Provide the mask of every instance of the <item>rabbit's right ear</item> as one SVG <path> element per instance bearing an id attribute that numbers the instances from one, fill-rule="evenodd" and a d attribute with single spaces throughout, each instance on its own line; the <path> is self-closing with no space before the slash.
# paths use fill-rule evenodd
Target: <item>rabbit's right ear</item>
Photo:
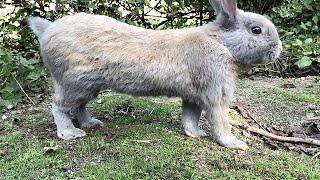
<path id="1" fill-rule="evenodd" d="M 236 19 L 237 8 L 237 4 L 236 0 L 209 0 L 210 4 L 212 5 L 216 12 L 217 16 L 217 21 L 223 24 L 228 24 L 233 23 Z"/>

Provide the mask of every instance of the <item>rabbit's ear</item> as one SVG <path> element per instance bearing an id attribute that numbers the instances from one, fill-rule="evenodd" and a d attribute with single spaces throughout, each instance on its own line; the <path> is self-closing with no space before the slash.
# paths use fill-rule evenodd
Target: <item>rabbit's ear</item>
<path id="1" fill-rule="evenodd" d="M 221 12 L 221 0 L 209 0 L 209 1 L 211 5 L 214 9 L 217 15 L 218 14 Z"/>
<path id="2" fill-rule="evenodd" d="M 209 0 L 210 3 L 214 8 L 217 14 L 217 17 L 221 19 L 219 20 L 225 21 L 229 21 L 227 22 L 234 21 L 236 17 L 237 8 L 237 4 L 236 0 Z"/>

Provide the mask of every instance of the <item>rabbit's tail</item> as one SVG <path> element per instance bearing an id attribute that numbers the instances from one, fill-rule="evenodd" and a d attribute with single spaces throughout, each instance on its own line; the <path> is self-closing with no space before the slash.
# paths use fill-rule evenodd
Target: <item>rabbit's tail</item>
<path id="1" fill-rule="evenodd" d="M 42 37 L 42 36 L 45 31 L 52 23 L 52 22 L 42 18 L 38 17 L 29 17 L 28 19 L 29 25 L 30 27 L 33 31 L 39 38 Z"/>

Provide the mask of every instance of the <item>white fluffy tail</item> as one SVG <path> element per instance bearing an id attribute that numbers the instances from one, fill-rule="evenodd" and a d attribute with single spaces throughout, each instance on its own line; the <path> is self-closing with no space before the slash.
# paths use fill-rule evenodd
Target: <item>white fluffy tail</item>
<path id="1" fill-rule="evenodd" d="M 30 28 L 31 28 L 36 35 L 40 38 L 48 27 L 52 24 L 52 22 L 42 18 L 38 17 L 29 17 L 28 19 Z"/>

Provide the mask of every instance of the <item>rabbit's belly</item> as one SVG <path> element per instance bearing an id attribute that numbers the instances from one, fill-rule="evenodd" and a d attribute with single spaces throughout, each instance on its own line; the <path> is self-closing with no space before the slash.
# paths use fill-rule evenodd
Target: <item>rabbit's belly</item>
<path id="1" fill-rule="evenodd" d="M 176 87 L 167 87 L 167 84 L 156 84 L 150 83 L 143 81 L 137 82 L 128 82 L 118 81 L 112 83 L 106 84 L 105 88 L 110 89 L 119 93 L 124 93 L 139 96 L 162 96 L 160 95 L 169 96 L 179 96 L 180 93 L 177 91 Z"/>
<path id="2" fill-rule="evenodd" d="M 119 76 L 105 77 L 98 74 L 88 73 L 66 73 L 62 81 L 64 82 L 64 88 L 73 94 L 75 93 L 79 95 L 87 96 L 91 94 L 95 94 L 100 91 L 106 89 L 112 90 L 119 93 L 124 93 L 139 96 L 158 96 L 162 95 L 169 96 L 179 96 L 182 92 L 178 90 L 178 84 L 174 84 L 169 82 L 170 81 L 165 82 L 153 81 L 149 79 L 141 78 L 142 79 L 137 78 L 133 79 L 134 78 L 126 78 Z"/>

